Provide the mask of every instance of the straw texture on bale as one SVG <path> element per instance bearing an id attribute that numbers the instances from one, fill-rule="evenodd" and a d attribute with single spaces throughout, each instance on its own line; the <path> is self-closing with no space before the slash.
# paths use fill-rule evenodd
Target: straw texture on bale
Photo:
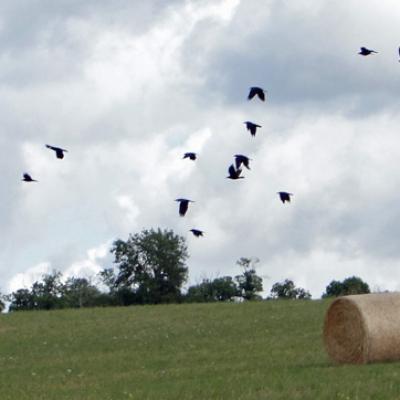
<path id="1" fill-rule="evenodd" d="M 323 335 L 325 347 L 331 359 L 339 363 L 350 363 L 361 364 L 373 362 L 400 360 L 400 293 L 384 293 L 380 294 L 352 295 L 339 298 L 332 302 L 325 316 Z"/>

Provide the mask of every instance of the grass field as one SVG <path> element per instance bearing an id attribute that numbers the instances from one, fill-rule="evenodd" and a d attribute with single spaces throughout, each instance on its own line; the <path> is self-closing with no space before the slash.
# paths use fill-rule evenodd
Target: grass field
<path id="1" fill-rule="evenodd" d="M 336 366 L 329 361 L 324 351 L 321 336 L 323 317 L 329 303 L 325 301 L 270 301 L 240 304 L 197 304 L 52 311 L 22 312 L 0 316 L 0 400 L 49 399 L 94 399 L 288 399 L 400 399 L 400 363 L 392 363 L 361 366 Z"/>

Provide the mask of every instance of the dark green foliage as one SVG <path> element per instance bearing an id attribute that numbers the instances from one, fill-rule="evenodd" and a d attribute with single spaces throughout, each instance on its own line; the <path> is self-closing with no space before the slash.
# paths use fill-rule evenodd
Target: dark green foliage
<path id="1" fill-rule="evenodd" d="M 44 274 L 42 277 L 42 281 L 37 281 L 32 285 L 31 289 L 19 289 L 7 296 L 7 300 L 10 301 L 10 305 L 9 310 L 12 311 L 25 310 L 40 309 L 44 309 L 48 310 L 52 309 L 63 308 L 62 299 L 63 286 L 61 282 L 61 273 L 56 271 L 51 274 Z"/>
<path id="2" fill-rule="evenodd" d="M 19 289 L 15 292 L 13 292 L 7 296 L 7 300 L 11 303 L 9 307 L 9 311 L 25 310 L 29 310 L 34 309 L 34 304 L 32 294 L 30 290 L 26 289 Z"/>
<path id="3" fill-rule="evenodd" d="M 253 259 L 241 257 L 237 262 L 238 265 L 242 267 L 245 271 L 240 275 L 236 275 L 235 279 L 238 285 L 239 295 L 241 297 L 245 300 L 258 300 L 262 298 L 256 293 L 263 291 L 262 279 L 260 276 L 256 275 L 256 273 L 254 265 L 260 261 L 257 259 Z"/>
<path id="4" fill-rule="evenodd" d="M 34 308 L 39 309 L 45 309 L 47 310 L 61 308 L 63 307 L 62 302 L 61 295 L 62 297 L 63 286 L 61 282 L 61 272 L 55 271 L 50 274 L 44 274 L 42 277 L 42 281 L 36 281 L 32 286 L 31 292 L 33 303 Z"/>
<path id="5" fill-rule="evenodd" d="M 335 297 L 348 295 L 359 294 L 365 294 L 370 293 L 369 285 L 360 278 L 355 276 L 353 276 L 343 280 L 342 282 L 333 280 L 326 288 L 326 292 L 322 296 L 323 298 L 330 297 Z"/>
<path id="6" fill-rule="evenodd" d="M 99 277 L 101 282 L 108 288 L 109 292 L 113 292 L 115 290 L 116 286 L 116 276 L 113 269 L 111 268 L 106 268 L 104 269 L 98 273 L 98 277 Z"/>
<path id="7" fill-rule="evenodd" d="M 297 288 L 292 280 L 287 279 L 282 282 L 278 282 L 273 285 L 271 291 L 271 298 L 276 299 L 311 299 L 311 294 L 303 288 Z"/>
<path id="8" fill-rule="evenodd" d="M 106 268 L 99 273 L 100 278 L 102 282 L 108 289 L 108 295 L 111 300 L 112 305 L 125 306 L 133 305 L 139 303 L 139 298 L 137 293 L 135 289 L 130 286 L 120 285 L 122 284 L 117 285 L 117 276 L 112 268 Z"/>
<path id="9" fill-rule="evenodd" d="M 187 302 L 200 303 L 208 302 L 212 302 L 216 301 L 213 290 L 212 281 L 208 279 L 203 279 L 203 281 L 199 284 L 191 286 L 188 289 L 185 299 Z"/>
<path id="10" fill-rule="evenodd" d="M 232 301 L 234 297 L 238 296 L 239 294 L 238 286 L 236 284 L 230 276 L 223 277 L 214 279 L 213 283 L 213 287 L 215 292 L 215 296 L 218 301 Z"/>
<path id="11" fill-rule="evenodd" d="M 238 259 L 237 264 L 242 267 L 244 271 L 241 275 L 237 275 L 234 279 L 229 276 L 213 279 L 215 280 L 205 279 L 199 284 L 189 287 L 188 291 L 185 297 L 186 302 L 205 302 L 228 301 L 233 301 L 235 297 L 241 298 L 245 300 L 258 300 L 262 298 L 257 293 L 263 290 L 262 282 L 262 278 L 257 275 L 254 266 L 259 261 L 258 259 L 244 258 L 245 257 Z"/>
<path id="12" fill-rule="evenodd" d="M 62 289 L 62 302 L 64 307 L 78 308 L 85 307 L 91 307 L 99 305 L 99 297 L 101 297 L 101 293 L 97 287 L 91 284 L 87 279 L 83 278 L 78 278 L 72 277 L 68 278 Z"/>
<path id="13" fill-rule="evenodd" d="M 138 234 L 130 235 L 127 241 L 119 240 L 115 241 L 111 250 L 115 257 L 115 262 L 119 270 L 113 286 L 119 289 L 126 288 L 133 290 L 135 303 L 144 304 L 151 304 L 177 302 L 181 299 L 180 288 L 187 278 L 188 270 L 185 264 L 188 254 L 184 238 L 176 235 L 170 230 L 145 230 Z M 107 277 L 111 283 L 113 278 Z"/>
<path id="14" fill-rule="evenodd" d="M 99 275 L 101 282 L 109 289 L 107 294 L 109 301 L 110 305 L 121 306 L 126 306 L 135 304 L 138 302 L 137 295 L 134 290 L 129 286 L 116 285 L 117 278 L 115 273 L 112 268 L 107 268 L 100 271 Z"/>
<path id="15" fill-rule="evenodd" d="M 62 283 L 62 273 L 55 271 L 51 274 L 44 274 L 41 281 L 37 281 L 32 285 L 31 289 L 20 289 L 5 297 L 10 303 L 9 311 L 30 310 L 46 310 L 66 308 L 75 308 L 113 305 L 113 299 L 105 293 L 101 293 L 99 289 L 84 278 L 78 278 L 72 277 L 67 279 L 66 283 Z"/>
<path id="16" fill-rule="evenodd" d="M 78 308 L 84 307 L 160 303 L 180 302 L 182 297 L 180 291 L 182 284 L 186 281 L 188 270 L 185 264 L 188 254 L 184 239 L 176 235 L 171 231 L 151 230 L 143 230 L 140 234 L 131 235 L 126 242 L 119 240 L 115 241 L 111 250 L 115 255 L 115 262 L 118 268 L 117 275 L 112 268 L 105 269 L 99 273 L 100 280 L 108 289 L 108 293 L 104 293 L 87 279 L 74 277 L 69 278 L 62 284 L 62 273 L 55 271 L 50 274 L 43 275 L 41 280 L 34 283 L 30 289 L 20 289 L 6 296 L 6 300 L 10 302 L 9 311 L 41 309 Z M 0 310 L 5 306 L 0 303 Z"/>
<path id="17" fill-rule="evenodd" d="M 238 288 L 236 284 L 230 276 L 224 276 L 226 277 L 217 278 L 212 281 L 205 278 L 200 284 L 189 287 L 188 291 L 184 299 L 188 302 L 204 302 L 227 301 L 233 301 L 234 297 L 238 296 L 239 294 Z"/>
<path id="18" fill-rule="evenodd" d="M 141 303 L 141 298 L 137 292 L 133 289 L 129 287 L 122 286 L 115 289 L 112 294 L 112 297 L 115 305 L 123 306 L 127 306 Z"/>

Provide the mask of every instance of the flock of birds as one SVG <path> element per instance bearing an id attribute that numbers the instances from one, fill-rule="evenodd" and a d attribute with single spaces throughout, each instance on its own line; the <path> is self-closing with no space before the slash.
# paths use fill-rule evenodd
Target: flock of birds
<path id="1" fill-rule="evenodd" d="M 243 179 L 242 172 L 242 165 L 246 168 L 250 170 L 249 162 L 252 160 L 245 155 L 239 154 L 234 155 L 235 161 L 228 167 L 228 175 L 226 178 L 234 180 Z M 266 91 L 261 87 L 251 86 L 247 99 L 251 100 L 257 96 L 261 101 L 265 101 L 265 95 Z M 183 198 L 179 198 L 174 201 L 179 202 L 179 214 L 182 218 L 187 212 L 189 207 L 189 203 L 194 202 L 193 200 Z M 55 152 L 56 157 L 59 159 L 64 159 L 64 153 L 69 151 L 68 150 L 47 144 L 46 143 L 45 147 Z M 253 137 L 256 135 L 257 129 L 263 127 L 262 126 L 250 121 L 245 121 L 246 128 Z M 282 191 L 277 192 L 282 203 L 290 202 L 293 195 L 293 193 Z M 379 52 L 365 47 L 361 47 L 358 54 L 365 56 Z M 194 161 L 198 158 L 196 152 L 186 152 L 183 157 L 183 159 L 189 158 L 187 159 Z M 33 179 L 29 173 L 24 172 L 22 181 L 27 182 L 38 182 L 38 180 Z M 190 230 L 194 236 L 199 237 L 204 235 L 204 231 L 194 228 Z M 400 46 L 398 52 L 400 58 Z"/>
<path id="2" fill-rule="evenodd" d="M 249 166 L 251 159 L 243 154 L 234 154 L 235 161 L 228 167 L 228 175 L 226 178 L 234 180 L 243 179 L 242 172 L 242 165 L 250 171 L 250 166 Z M 261 101 L 265 102 L 265 94 L 266 92 L 263 88 L 254 86 L 249 89 L 248 100 L 251 100 L 257 96 Z M 183 198 L 179 198 L 174 201 L 179 202 L 179 216 L 184 217 L 189 207 L 189 203 L 194 202 L 193 200 Z M 257 128 L 261 128 L 262 126 L 250 121 L 245 121 L 244 123 L 248 131 L 250 131 L 251 136 L 256 136 Z M 285 191 L 281 191 L 276 193 L 278 194 L 282 203 L 290 202 L 293 194 Z M 197 154 L 194 152 L 187 152 L 183 155 L 183 159 L 189 159 L 193 161 L 197 160 Z M 204 231 L 192 228 L 194 229 L 190 229 L 194 236 L 199 237 L 204 235 Z"/>
<path id="3" fill-rule="evenodd" d="M 250 170 L 249 163 L 251 159 L 244 155 L 240 154 L 235 154 L 235 162 L 229 166 L 227 178 L 232 180 L 243 179 L 241 165 Z M 265 101 L 265 94 L 266 92 L 263 88 L 254 86 L 249 89 L 248 100 L 258 97 L 261 101 Z M 179 203 L 179 215 L 183 217 L 186 213 L 190 203 L 195 201 L 183 198 L 179 198 L 175 200 Z M 247 129 L 253 137 L 256 136 L 257 130 L 258 128 L 262 128 L 262 126 L 250 121 L 245 121 L 244 123 Z M 282 203 L 290 202 L 293 195 L 293 193 L 282 191 L 277 192 Z M 365 47 L 361 47 L 358 54 L 365 56 L 379 52 Z M 188 152 L 184 154 L 183 159 L 187 158 L 193 161 L 197 159 L 197 154 L 194 152 Z M 198 229 L 191 229 L 191 231 L 195 237 L 203 236 L 204 232 Z M 400 58 L 400 46 L 398 52 Z"/>
<path id="4" fill-rule="evenodd" d="M 234 180 L 243 179 L 242 172 L 242 165 L 246 168 L 250 170 L 250 158 L 242 154 L 233 155 L 235 159 L 228 169 L 228 175 L 226 178 Z M 261 101 L 265 101 L 265 90 L 259 87 L 251 87 L 248 96 L 248 100 L 258 97 Z M 189 203 L 194 202 L 193 200 L 183 198 L 179 198 L 174 201 L 179 202 L 179 214 L 182 218 L 187 212 L 189 207 Z M 59 159 L 64 159 L 64 153 L 69 151 L 68 150 L 58 147 L 52 145 L 46 144 L 45 147 L 55 152 L 56 157 Z M 259 125 L 250 121 L 245 121 L 244 123 L 252 136 L 256 135 L 257 128 L 261 128 L 261 125 Z M 292 193 L 282 191 L 277 193 L 283 203 L 290 202 Z M 186 152 L 183 157 L 183 159 L 188 159 L 194 161 L 198 158 L 196 152 Z M 38 180 L 34 179 L 29 173 L 25 172 L 22 180 L 25 182 L 38 182 Z M 204 231 L 193 228 L 189 230 L 194 236 L 199 237 L 204 235 Z"/>
<path id="5" fill-rule="evenodd" d="M 46 144 L 45 146 L 50 149 L 54 151 L 58 159 L 63 159 L 64 157 L 64 152 L 68 152 L 68 150 Z M 31 175 L 25 172 L 23 175 L 23 179 L 22 180 L 26 182 L 38 182 L 37 180 L 32 178 Z"/>

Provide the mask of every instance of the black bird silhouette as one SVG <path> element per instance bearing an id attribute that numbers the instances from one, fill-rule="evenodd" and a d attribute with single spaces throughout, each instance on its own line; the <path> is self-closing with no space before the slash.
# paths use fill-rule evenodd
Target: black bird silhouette
<path id="1" fill-rule="evenodd" d="M 204 232 L 200 230 L 196 229 L 191 229 L 190 231 L 192 232 L 194 236 L 198 237 L 203 236 L 203 234 Z"/>
<path id="2" fill-rule="evenodd" d="M 249 121 L 245 121 L 244 124 L 246 124 L 247 131 L 248 129 L 253 137 L 254 136 L 256 135 L 257 128 L 261 128 L 262 126 L 259 125 Z"/>
<path id="3" fill-rule="evenodd" d="M 251 100 L 254 96 L 258 96 L 260 100 L 265 101 L 265 90 L 259 87 L 251 87 L 248 96 L 248 100 Z"/>
<path id="4" fill-rule="evenodd" d="M 294 195 L 292 193 L 284 192 L 276 192 L 279 194 L 280 200 L 283 202 L 281 203 L 289 202 L 291 201 L 290 196 Z"/>
<path id="5" fill-rule="evenodd" d="M 369 49 L 368 49 L 364 47 L 362 47 L 361 46 L 360 51 L 358 54 L 365 56 L 370 55 L 372 53 L 379 53 L 373 50 Z"/>
<path id="6" fill-rule="evenodd" d="M 56 155 L 57 158 L 62 159 L 64 158 L 64 152 L 68 152 L 68 150 L 53 146 L 46 144 L 45 146 L 50 149 L 54 151 L 55 151 Z"/>
<path id="7" fill-rule="evenodd" d="M 183 159 L 188 158 L 191 160 L 196 160 L 197 156 L 197 154 L 193 152 L 188 152 L 184 154 Z"/>
<path id="8" fill-rule="evenodd" d="M 179 215 L 183 217 L 186 213 L 188 209 L 189 203 L 190 202 L 194 202 L 194 201 L 187 199 L 179 198 L 174 201 L 178 201 L 180 203 L 179 206 Z"/>
<path id="9" fill-rule="evenodd" d="M 28 173 L 24 173 L 23 176 L 23 177 L 22 181 L 29 182 L 38 182 L 38 181 L 32 178 Z"/>
<path id="10" fill-rule="evenodd" d="M 241 165 L 243 164 L 246 168 L 250 170 L 249 163 L 250 159 L 246 156 L 239 154 L 237 154 L 233 157 L 235 157 L 235 161 L 236 169 L 240 169 Z"/>
<path id="11" fill-rule="evenodd" d="M 238 168 L 236 169 L 233 164 L 231 164 L 228 170 L 229 176 L 225 177 L 227 178 L 235 180 L 238 179 L 243 179 L 244 177 L 240 175 L 242 171 L 240 168 Z"/>

